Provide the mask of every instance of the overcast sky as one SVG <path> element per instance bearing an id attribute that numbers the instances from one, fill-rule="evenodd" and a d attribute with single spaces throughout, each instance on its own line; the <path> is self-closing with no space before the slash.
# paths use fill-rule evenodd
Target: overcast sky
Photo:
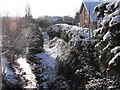
<path id="1" fill-rule="evenodd" d="M 25 7 L 28 3 L 30 5 L 32 14 L 34 17 L 43 16 L 43 15 L 58 16 L 69 15 L 74 17 L 76 11 L 78 11 L 80 7 L 81 3 L 82 0 L 0 0 L 0 11 L 3 16 L 6 12 L 9 16 L 21 16 L 25 15 Z"/>

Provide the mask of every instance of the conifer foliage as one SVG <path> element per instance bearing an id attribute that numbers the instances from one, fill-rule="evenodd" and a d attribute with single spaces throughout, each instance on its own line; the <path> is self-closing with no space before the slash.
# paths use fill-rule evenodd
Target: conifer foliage
<path id="1" fill-rule="evenodd" d="M 95 8 L 95 11 L 99 20 L 101 20 L 101 26 L 103 27 L 100 27 L 96 35 L 97 38 L 99 38 L 99 40 L 97 44 L 96 45 L 96 49 L 97 47 L 99 54 L 100 52 L 99 59 L 100 67 L 103 72 L 105 71 L 106 72 L 113 75 L 114 74 L 118 73 L 120 74 L 119 70 L 118 70 L 120 67 L 120 47 L 119 49 L 120 45 L 120 39 L 119 41 L 120 37 L 120 0 L 116 0 L 112 1 L 112 0 L 110 2 L 106 2 L 99 5 Z"/>

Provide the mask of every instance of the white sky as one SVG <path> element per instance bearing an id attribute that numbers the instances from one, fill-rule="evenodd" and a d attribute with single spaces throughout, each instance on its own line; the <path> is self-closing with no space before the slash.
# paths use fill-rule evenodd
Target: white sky
<path id="1" fill-rule="evenodd" d="M 27 4 L 28 2 L 29 6 L 30 4 L 31 10 L 33 17 L 44 16 L 42 15 L 58 16 L 69 15 L 74 17 L 76 11 L 79 10 L 81 3 L 82 0 L 0 0 L 0 11 L 3 16 L 7 11 L 8 13 L 8 15 L 11 16 L 21 16 L 25 15 L 25 7 Z"/>

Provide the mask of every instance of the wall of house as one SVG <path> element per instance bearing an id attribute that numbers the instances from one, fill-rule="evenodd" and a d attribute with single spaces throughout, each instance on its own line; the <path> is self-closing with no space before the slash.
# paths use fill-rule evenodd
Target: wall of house
<path id="1" fill-rule="evenodd" d="M 96 27 L 96 23 L 92 21 L 90 17 L 89 18 L 89 14 L 88 9 L 87 11 L 85 7 L 84 6 L 80 15 L 80 27 L 87 28 L 91 27 L 89 28 L 91 29 L 95 29 Z M 90 18 L 90 22 L 89 20 Z"/>

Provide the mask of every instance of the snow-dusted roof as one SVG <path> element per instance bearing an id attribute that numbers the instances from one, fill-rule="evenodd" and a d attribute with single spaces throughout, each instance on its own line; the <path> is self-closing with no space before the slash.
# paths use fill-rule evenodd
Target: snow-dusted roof
<path id="1" fill-rule="evenodd" d="M 84 4 L 85 6 L 85 7 L 88 11 L 89 12 L 90 10 L 90 15 L 93 21 L 95 21 L 97 16 L 95 15 L 97 14 L 93 14 L 94 10 L 95 7 L 99 4 L 108 0 L 83 0 L 83 4 L 81 5 L 80 12 L 81 14 L 83 7 Z"/>

